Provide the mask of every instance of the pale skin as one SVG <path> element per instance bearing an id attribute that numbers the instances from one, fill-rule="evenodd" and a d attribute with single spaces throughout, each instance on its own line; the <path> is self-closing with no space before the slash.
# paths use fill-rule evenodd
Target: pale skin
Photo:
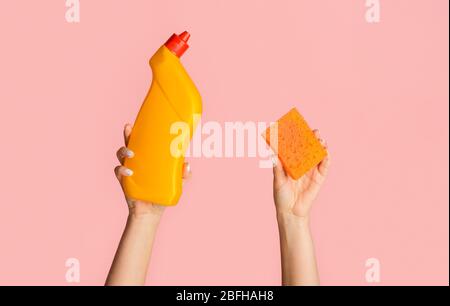
<path id="1" fill-rule="evenodd" d="M 280 236 L 282 275 L 282 285 L 319 285 L 319 279 L 313 242 L 310 229 L 310 211 L 313 203 L 327 175 L 330 163 L 329 156 L 321 162 L 321 163 L 298 180 L 294 180 L 286 174 L 280 162 L 275 157 L 273 190 Z M 144 285 L 157 229 L 165 207 L 152 203 L 133 200 L 125 197 L 129 210 L 129 214 L 125 228 L 106 281 L 106 286 L 113 286 Z M 126 148 L 132 128 L 128 123 L 124 129 L 125 146 L 117 150 L 117 156 L 121 165 L 115 168 L 115 174 L 121 185 L 123 176 L 131 176 L 133 172 L 123 166 L 125 158 L 133 158 L 134 153 Z M 189 164 L 185 163 L 183 169 L 183 178 L 188 178 L 191 174 Z M 326 148 L 326 144 L 320 138 L 318 131 L 314 132 Z"/>
<path id="2" fill-rule="evenodd" d="M 164 207 L 153 203 L 132 200 L 125 196 L 129 211 L 127 223 L 106 281 L 106 286 L 140 286 L 145 284 L 148 266 L 150 260 L 152 249 L 156 234 L 157 228 L 164 211 Z M 132 128 L 128 123 L 124 129 L 124 134 L 125 146 L 119 149 L 116 155 L 121 165 L 115 168 L 115 174 L 121 185 L 123 176 L 132 176 L 132 170 L 125 168 L 123 165 L 125 158 L 133 158 L 134 154 L 132 151 L 126 148 Z M 188 178 L 190 175 L 190 169 L 189 164 L 185 163 L 183 169 L 183 178 Z"/>
<path id="3" fill-rule="evenodd" d="M 282 275 L 282 284 L 286 286 L 318 286 L 320 283 L 313 241 L 310 228 L 310 213 L 313 203 L 317 196 L 329 170 L 330 164 L 329 154 L 325 159 L 314 168 L 296 181 L 287 175 L 278 159 L 275 158 L 274 167 L 274 177 L 273 186 L 280 240 Z M 316 129 L 315 134 L 325 148 L 327 147 L 325 142 L 321 139 L 318 131 Z"/>

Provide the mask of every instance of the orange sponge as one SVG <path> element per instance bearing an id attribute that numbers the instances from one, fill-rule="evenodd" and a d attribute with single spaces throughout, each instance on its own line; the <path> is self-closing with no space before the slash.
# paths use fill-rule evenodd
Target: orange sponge
<path id="1" fill-rule="evenodd" d="M 327 152 L 295 107 L 277 121 L 278 125 L 278 148 L 276 148 L 276 144 L 272 144 L 270 138 L 270 126 L 266 131 L 264 137 L 266 141 L 277 154 L 285 170 L 293 179 L 297 180 L 307 172 L 319 164 L 326 156 Z"/>

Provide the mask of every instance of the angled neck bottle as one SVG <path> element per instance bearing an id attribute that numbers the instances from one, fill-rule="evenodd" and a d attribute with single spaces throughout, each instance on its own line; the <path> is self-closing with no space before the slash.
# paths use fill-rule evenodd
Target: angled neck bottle
<path id="1" fill-rule="evenodd" d="M 200 115 L 202 111 L 201 97 L 196 87 L 181 63 L 180 58 L 188 48 L 189 33 L 185 32 L 179 35 L 174 34 L 151 58 L 150 63 L 153 75 L 152 84 L 135 121 L 129 141 L 128 148 L 134 152 L 134 157 L 125 160 L 124 166 L 132 170 L 134 175 L 124 178 L 123 186 L 126 194 L 129 198 L 169 206 L 177 204 L 182 192 L 182 175 L 184 160 L 184 153 L 178 156 L 171 153 L 171 146 L 176 137 L 186 137 L 182 142 L 189 143 L 195 130 L 194 115 Z M 178 135 L 171 134 L 171 128 L 178 123 L 184 123 L 189 129 L 189 133 Z"/>

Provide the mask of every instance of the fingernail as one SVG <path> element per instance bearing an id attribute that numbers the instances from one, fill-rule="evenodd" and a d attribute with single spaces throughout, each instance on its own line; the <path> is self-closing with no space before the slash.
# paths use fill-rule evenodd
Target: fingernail
<path id="1" fill-rule="evenodd" d="M 187 173 L 191 173 L 191 167 L 189 163 L 187 164 L 186 165 L 186 171 Z"/>
<path id="2" fill-rule="evenodd" d="M 277 160 L 276 156 L 272 155 L 274 156 L 271 156 L 271 160 L 274 167 L 277 165 Z"/>
<path id="3" fill-rule="evenodd" d="M 129 157 L 129 158 L 134 157 L 134 152 L 129 149 L 127 149 L 126 152 L 126 156 Z"/>
<path id="4" fill-rule="evenodd" d="M 133 175 L 133 171 L 130 169 L 125 169 L 124 171 L 124 175 L 127 176 L 132 176 Z"/>

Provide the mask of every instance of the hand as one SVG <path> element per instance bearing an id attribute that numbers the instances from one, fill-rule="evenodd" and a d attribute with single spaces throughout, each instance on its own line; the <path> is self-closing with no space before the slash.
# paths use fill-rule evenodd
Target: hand
<path id="1" fill-rule="evenodd" d="M 280 161 L 275 156 L 274 165 L 274 180 L 273 185 L 274 195 L 274 199 L 278 216 L 281 217 L 293 216 L 297 219 L 308 219 L 312 204 L 316 197 L 327 175 L 330 164 L 329 154 L 327 157 L 319 164 L 297 180 L 292 179 L 284 170 Z M 313 131 L 316 136 L 325 148 L 327 148 L 326 144 L 320 137 L 318 130 Z"/>
<path id="2" fill-rule="evenodd" d="M 134 157 L 134 152 L 127 148 L 129 137 L 133 128 L 130 124 L 126 124 L 123 131 L 124 136 L 125 146 L 119 149 L 116 154 L 119 161 L 121 165 L 116 167 L 114 170 L 117 178 L 119 181 L 123 190 L 122 179 L 123 176 L 133 176 L 133 171 L 123 166 L 125 159 Z M 153 203 L 130 199 L 125 195 L 126 200 L 130 211 L 130 215 L 136 216 L 140 216 L 145 215 L 155 217 L 159 219 L 164 211 L 164 206 Z M 184 163 L 183 168 L 183 178 L 186 179 L 190 177 L 191 173 L 190 166 L 188 163 Z"/>

